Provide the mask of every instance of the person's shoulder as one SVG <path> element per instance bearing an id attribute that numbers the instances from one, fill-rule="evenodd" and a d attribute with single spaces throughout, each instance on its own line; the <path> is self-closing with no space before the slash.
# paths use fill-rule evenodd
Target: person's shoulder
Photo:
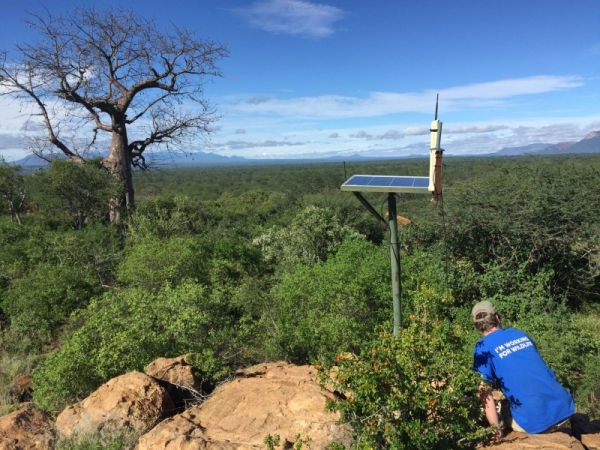
<path id="1" fill-rule="evenodd" d="M 514 328 L 509 327 L 509 328 L 504 329 L 507 335 L 516 335 L 529 337 L 529 335 L 525 332 L 521 330 Z"/>
<path id="2" fill-rule="evenodd" d="M 482 345 L 485 345 L 494 347 L 504 342 L 504 341 L 512 339 L 512 336 L 516 336 L 508 329 L 498 328 L 491 332 L 492 333 L 487 334 L 480 339 L 480 342 L 482 342 Z"/>
<path id="3" fill-rule="evenodd" d="M 485 347 L 485 337 L 486 336 L 482 337 L 475 343 L 474 347 L 476 352 L 477 352 L 477 350 L 482 348 Z"/>
<path id="4" fill-rule="evenodd" d="M 483 336 L 476 342 L 475 347 L 475 353 L 484 351 L 490 347 L 491 346 L 492 348 L 495 344 L 494 343 L 495 339 L 491 338 L 489 333 L 488 335 Z"/>

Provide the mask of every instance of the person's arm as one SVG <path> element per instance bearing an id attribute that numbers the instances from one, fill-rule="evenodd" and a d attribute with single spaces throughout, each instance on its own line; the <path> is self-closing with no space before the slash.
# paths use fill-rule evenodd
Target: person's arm
<path id="1" fill-rule="evenodd" d="M 482 381 L 479 387 L 479 391 L 480 399 L 482 403 L 486 417 L 490 425 L 496 429 L 495 439 L 503 438 L 503 431 L 500 427 L 498 414 L 496 408 L 495 401 L 493 397 L 492 390 L 486 383 Z"/>

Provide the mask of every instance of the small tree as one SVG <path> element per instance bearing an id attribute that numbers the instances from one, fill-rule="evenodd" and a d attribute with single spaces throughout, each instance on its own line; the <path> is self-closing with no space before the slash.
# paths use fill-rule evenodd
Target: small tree
<path id="1" fill-rule="evenodd" d="M 180 144 L 188 137 L 210 133 L 209 125 L 218 119 L 203 94 L 203 85 L 206 78 L 221 75 L 215 63 L 229 53 L 224 46 L 213 41 L 200 39 L 187 29 L 175 27 L 168 31 L 160 30 L 153 21 L 119 8 L 100 10 L 94 7 L 77 7 L 64 16 L 30 14 L 28 24 L 39 32 L 42 37 L 36 42 L 18 45 L 13 57 L 8 51 L 0 52 L 0 86 L 5 90 L 4 94 L 24 103 L 31 103 L 42 121 L 46 136 L 38 135 L 30 141 L 33 152 L 44 159 L 52 159 L 52 149 L 57 149 L 72 160 L 82 162 L 90 150 L 108 147 L 109 151 L 101 163 L 121 183 L 123 190 L 121 196 L 112 202 L 111 221 L 120 221 L 120 207 L 135 208 L 132 166 L 146 166 L 143 154 L 153 144 Z M 110 142 L 98 138 L 103 133 L 110 135 Z M 186 110 L 186 105 L 195 105 L 196 109 Z"/>
<path id="2" fill-rule="evenodd" d="M 78 230 L 84 227 L 87 220 L 104 218 L 108 210 L 108 201 L 118 190 L 114 179 L 99 165 L 97 160 L 78 164 L 65 160 L 54 160 L 47 170 L 39 171 L 31 177 L 30 184 L 32 192 L 32 202 L 40 209 L 55 218 L 60 211 L 72 220 L 73 228 Z"/>
<path id="3" fill-rule="evenodd" d="M 24 207 L 26 194 L 23 178 L 19 173 L 20 167 L 10 165 L 0 156 L 0 214 L 3 210 L 7 210 L 11 217 L 11 220 L 15 219 L 17 223 L 21 224 L 21 219 L 20 215 Z"/>

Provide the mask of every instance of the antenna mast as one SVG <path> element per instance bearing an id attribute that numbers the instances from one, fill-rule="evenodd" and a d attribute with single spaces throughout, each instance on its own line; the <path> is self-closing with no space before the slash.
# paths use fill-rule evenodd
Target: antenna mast
<path id="1" fill-rule="evenodd" d="M 433 201 L 437 202 L 441 199 L 442 191 L 441 185 L 442 177 L 442 166 L 443 150 L 440 146 L 442 130 L 442 122 L 438 120 L 438 112 L 439 94 L 437 94 L 436 101 L 434 121 L 431 122 L 430 133 L 430 162 L 429 185 L 429 191 L 433 191 Z"/>

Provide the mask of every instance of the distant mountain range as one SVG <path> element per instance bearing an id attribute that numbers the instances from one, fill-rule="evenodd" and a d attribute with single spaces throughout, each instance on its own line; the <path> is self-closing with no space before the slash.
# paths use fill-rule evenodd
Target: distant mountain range
<path id="1" fill-rule="evenodd" d="M 208 153 L 200 151 L 187 153 L 179 152 L 166 152 L 153 152 L 146 155 L 146 161 L 149 166 L 165 168 L 174 167 L 220 166 L 231 165 L 263 165 L 286 164 L 297 164 L 319 162 L 366 161 L 413 158 L 424 158 L 428 155 L 412 155 L 400 157 L 368 157 L 358 154 L 328 157 L 324 158 L 264 159 L 252 159 L 235 156 L 228 157 L 213 153 Z M 600 153 L 600 131 L 592 131 L 581 140 L 574 142 L 564 142 L 555 144 L 545 143 L 537 143 L 519 147 L 504 148 L 493 153 L 467 156 L 486 156 L 490 157 L 501 156 L 534 155 L 555 155 Z M 43 167 L 48 163 L 34 155 L 30 155 L 12 163 L 20 166 L 24 169 L 29 170 Z"/>
<path id="2" fill-rule="evenodd" d="M 524 155 L 550 155 L 573 154 L 600 153 L 600 131 L 592 131 L 581 140 L 573 142 L 563 142 L 555 144 L 543 143 L 532 144 L 520 147 L 505 148 L 495 153 L 488 154 L 488 156 L 501 156 Z"/>
<path id="3" fill-rule="evenodd" d="M 399 157 L 369 157 L 358 154 L 339 156 L 333 156 L 321 158 L 253 159 L 236 156 L 229 157 L 213 153 L 208 153 L 200 151 L 187 153 L 166 151 L 160 152 L 154 152 L 145 155 L 147 167 L 154 168 L 193 167 L 228 166 L 253 165 L 270 165 L 336 162 L 393 160 L 411 158 L 424 158 L 424 155 L 411 155 Z M 27 171 L 42 168 L 48 165 L 46 161 L 32 154 L 18 160 L 11 162 L 11 164 L 20 165 L 23 170 Z M 64 155 L 56 155 L 57 158 L 64 158 Z M 102 155 L 88 155 L 88 157 L 100 156 Z"/>

